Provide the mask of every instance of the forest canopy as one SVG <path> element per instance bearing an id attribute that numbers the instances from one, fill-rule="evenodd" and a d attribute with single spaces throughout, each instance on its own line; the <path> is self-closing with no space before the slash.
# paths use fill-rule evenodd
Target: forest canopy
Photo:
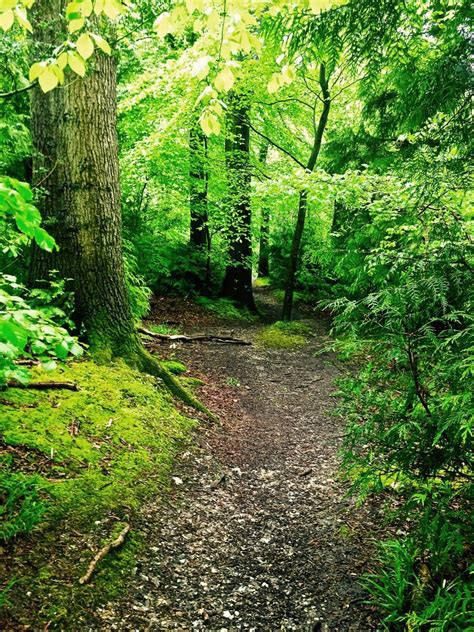
<path id="1" fill-rule="evenodd" d="M 163 360 L 146 350 L 140 330 L 157 297 L 183 296 L 225 318 L 256 319 L 262 316 L 257 293 L 268 286 L 278 303 L 278 331 L 288 331 L 299 307 L 331 322 L 331 348 L 345 363 L 345 377 L 338 382 L 338 413 L 346 422 L 341 470 L 361 502 L 373 497 L 387 503 L 388 522 L 408 521 L 409 527 L 381 544 L 379 565 L 364 583 L 384 625 L 393 630 L 467 630 L 472 624 L 472 476 L 473 365 L 472 16 L 468 0 L 185 0 L 0 0 L 0 388 L 7 393 L 33 383 L 36 368 L 49 372 L 84 357 L 103 366 L 120 360 L 133 370 L 158 378 L 176 398 L 213 419 L 212 413 Z"/>

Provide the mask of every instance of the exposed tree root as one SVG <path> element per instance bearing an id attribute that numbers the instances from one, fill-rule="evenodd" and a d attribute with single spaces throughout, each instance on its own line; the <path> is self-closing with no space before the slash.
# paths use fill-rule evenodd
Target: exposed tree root
<path id="1" fill-rule="evenodd" d="M 25 384 L 20 383 L 15 381 L 9 381 L 6 385 L 10 388 L 37 389 L 36 390 L 58 389 L 76 391 L 80 390 L 78 385 L 72 382 L 57 382 L 53 381 L 47 382 L 32 382 Z"/>
<path id="2" fill-rule="evenodd" d="M 116 539 L 106 545 L 98 552 L 89 565 L 87 571 L 79 580 L 79 584 L 85 584 L 90 580 L 93 573 L 98 563 L 109 553 L 111 549 L 114 549 L 122 545 L 130 529 L 130 525 L 126 524 Z"/>
<path id="3" fill-rule="evenodd" d="M 211 342 L 242 345 L 251 345 L 251 342 L 236 338 L 222 335 L 200 334 L 189 336 L 177 334 L 162 334 L 153 332 L 142 327 L 138 327 L 137 331 L 142 334 L 161 340 L 166 341 L 191 342 Z"/>
<path id="4" fill-rule="evenodd" d="M 140 350 L 138 365 L 140 369 L 145 372 L 161 379 L 172 395 L 186 404 L 203 413 L 212 421 L 218 421 L 218 418 L 181 384 L 178 379 L 155 358 L 144 349 Z"/>

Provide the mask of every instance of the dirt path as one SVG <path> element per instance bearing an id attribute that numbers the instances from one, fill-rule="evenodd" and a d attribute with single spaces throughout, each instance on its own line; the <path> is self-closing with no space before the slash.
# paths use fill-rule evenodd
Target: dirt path
<path id="1" fill-rule="evenodd" d="M 328 413 L 335 404 L 331 396 L 338 371 L 328 356 L 315 356 L 315 349 L 320 346 L 325 327 L 313 321 L 315 335 L 308 345 L 295 351 L 263 349 L 259 346 L 196 345 L 174 348 L 175 356 L 185 361 L 195 371 L 207 377 L 201 395 L 222 416 L 222 427 L 203 427 L 199 433 L 199 448 L 183 454 L 174 474 L 173 491 L 166 502 L 147 506 L 140 525 L 148 545 L 131 580 L 130 593 L 120 604 L 110 604 L 100 612 L 100 630 L 282 630 L 369 631 L 374 624 L 357 581 L 373 551 L 369 532 L 375 532 L 378 519 L 373 509 L 356 510 L 353 500 L 344 499 L 344 488 L 337 479 L 338 451 L 343 431 L 342 423 Z M 244 324 L 235 329 L 235 334 L 252 341 L 262 324 Z"/>

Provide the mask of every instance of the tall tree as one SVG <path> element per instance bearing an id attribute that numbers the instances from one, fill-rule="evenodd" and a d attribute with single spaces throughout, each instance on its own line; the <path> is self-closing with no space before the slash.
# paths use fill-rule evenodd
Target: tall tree
<path id="1" fill-rule="evenodd" d="M 250 186 L 251 182 L 250 155 L 250 143 L 249 106 L 245 95 L 235 92 L 230 95 L 226 125 L 226 133 L 225 146 L 227 177 L 228 181 L 229 223 L 232 228 L 228 231 L 229 245 L 228 255 L 230 260 L 226 268 L 222 291 L 223 295 L 236 301 L 254 311 L 256 310 L 252 289 L 252 256 Z"/>
<path id="2" fill-rule="evenodd" d="M 190 208 L 190 245 L 204 263 L 204 269 L 198 280 L 203 290 L 207 287 L 209 280 L 210 251 L 211 243 L 209 227 L 208 206 L 208 141 L 196 119 L 190 128 L 189 141 L 189 186 Z"/>
<path id="3" fill-rule="evenodd" d="M 269 258 L 269 246 L 270 224 L 270 207 L 264 202 L 261 211 L 260 235 L 259 246 L 258 271 L 258 277 L 268 277 L 270 273 Z M 266 162 L 269 146 L 268 141 L 264 141 L 260 148 L 259 157 L 259 161 L 262 165 Z"/>
<path id="4" fill-rule="evenodd" d="M 190 180 L 190 243 L 197 249 L 204 250 L 208 250 L 210 243 L 210 239 L 208 223 L 208 193 L 207 146 L 208 141 L 197 121 L 191 126 L 189 142 L 190 158 L 190 170 L 189 174 Z"/>
<path id="5" fill-rule="evenodd" d="M 118 152 L 116 125 L 116 64 L 114 58 L 98 54 L 87 76 L 47 93 L 37 88 L 33 90 L 31 108 L 31 123 L 34 148 L 33 180 L 44 192 L 40 205 L 45 225 L 60 247 L 56 252 L 50 254 L 33 247 L 30 268 L 30 282 L 35 283 L 46 277 L 49 271 L 58 270 L 63 277 L 69 280 L 75 303 L 74 317 L 77 329 L 86 340 L 94 357 L 104 362 L 119 356 L 138 368 L 161 378 L 173 393 L 196 408 L 207 411 L 195 398 L 184 389 L 170 373 L 145 351 L 136 331 L 125 281 L 122 244 Z M 33 7 L 37 24 L 33 35 L 36 48 L 47 54 L 64 38 L 64 0 L 38 0 Z"/>
<path id="6" fill-rule="evenodd" d="M 308 191 L 304 189 L 300 192 L 299 199 L 297 221 L 293 235 L 289 260 L 288 265 L 288 274 L 286 282 L 282 316 L 282 320 L 287 321 L 291 320 L 292 315 L 295 281 L 303 233 L 305 224 L 308 202 Z M 321 148 L 323 136 L 327 125 L 331 104 L 331 98 L 329 90 L 329 84 L 325 64 L 321 62 L 319 74 L 319 83 L 321 90 L 321 97 L 318 96 L 322 101 L 323 106 L 318 123 L 315 127 L 312 149 L 305 169 L 310 173 L 314 170 Z"/>
<path id="7" fill-rule="evenodd" d="M 50 270 L 57 269 L 62 276 L 69 279 L 75 298 L 74 318 L 78 330 L 84 332 L 93 352 L 109 357 L 130 355 L 136 345 L 136 335 L 125 282 L 122 247 L 118 152 L 116 129 L 116 63 L 114 58 L 99 53 L 94 61 L 94 67 L 87 77 L 45 94 L 38 86 L 32 92 L 31 124 L 34 147 L 33 182 L 45 190 L 40 205 L 45 224 L 58 243 L 59 250 L 51 254 L 37 248 L 33 250 L 30 268 L 30 278 L 33 283 L 45 278 Z M 45 45 L 57 44 L 62 32 L 60 16 L 64 5 L 62 1 L 39 0 L 34 8 L 40 26 L 35 31 L 35 38 Z"/>

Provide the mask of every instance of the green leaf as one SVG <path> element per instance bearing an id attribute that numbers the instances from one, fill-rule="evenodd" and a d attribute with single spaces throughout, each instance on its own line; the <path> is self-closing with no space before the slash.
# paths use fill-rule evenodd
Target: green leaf
<path id="1" fill-rule="evenodd" d="M 57 245 L 54 239 L 47 231 L 40 227 L 39 227 L 34 230 L 34 237 L 35 241 L 40 248 L 49 252 L 51 252 L 56 248 L 57 250 Z"/>

